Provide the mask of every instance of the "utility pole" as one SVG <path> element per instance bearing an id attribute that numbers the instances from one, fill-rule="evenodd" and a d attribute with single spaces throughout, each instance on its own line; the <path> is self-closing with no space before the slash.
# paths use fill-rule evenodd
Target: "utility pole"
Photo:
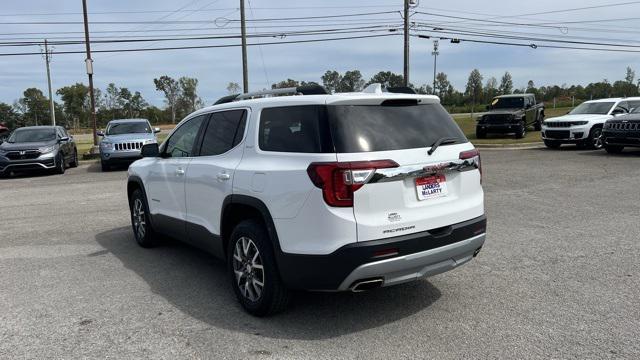
<path id="1" fill-rule="evenodd" d="M 82 0 L 83 7 L 84 27 L 85 36 L 86 52 L 87 57 L 85 61 L 86 65 L 89 82 L 89 91 L 91 106 L 91 116 L 93 124 L 93 141 L 94 147 L 98 145 L 97 132 L 97 124 L 95 106 L 95 101 L 93 83 L 93 62 L 91 57 L 91 53 L 89 37 L 88 19 L 87 10 L 86 0 Z"/>
<path id="2" fill-rule="evenodd" d="M 50 63 L 51 53 L 49 52 L 47 38 L 44 41 L 44 49 L 47 75 L 48 85 L 48 90 L 50 106 L 50 115 L 52 123 L 52 126 L 56 126 L 55 114 L 54 101 L 52 95 L 52 89 L 50 71 Z"/>
<path id="3" fill-rule="evenodd" d="M 410 48 L 409 25 L 409 0 L 404 0 L 404 84 L 407 88 L 409 85 L 409 78 L 410 66 L 409 62 L 410 52 Z"/>
<path id="4" fill-rule="evenodd" d="M 245 11 L 244 0 L 240 0 L 241 25 L 242 50 L 243 79 L 243 92 L 248 94 L 249 90 L 248 72 L 247 57 L 247 53 L 246 30 L 246 24 Z"/>
<path id="5" fill-rule="evenodd" d="M 437 58 L 439 54 L 439 42 L 437 39 L 433 41 L 434 50 L 433 48 L 432 54 L 434 57 L 434 63 L 433 84 L 433 93 L 435 96 L 436 92 L 436 84 L 437 64 Z"/>

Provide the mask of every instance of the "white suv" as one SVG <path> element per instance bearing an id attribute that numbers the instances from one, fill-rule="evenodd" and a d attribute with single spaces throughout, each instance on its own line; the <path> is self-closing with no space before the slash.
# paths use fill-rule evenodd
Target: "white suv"
<path id="1" fill-rule="evenodd" d="M 587 147 L 593 149 L 601 149 L 603 144 L 601 135 L 604 123 L 608 120 L 620 115 L 627 114 L 640 106 L 640 97 L 633 98 L 612 98 L 588 101 L 581 104 L 566 115 L 545 120 L 543 123 L 541 135 L 545 145 L 550 148 L 558 148 L 563 144 L 575 144 L 581 147 Z"/>
<path id="2" fill-rule="evenodd" d="M 320 86 L 285 89 L 223 98 L 216 105 L 195 112 L 181 122 L 162 145 L 150 144 L 143 147 L 143 158 L 129 167 L 128 194 L 135 240 L 143 247 L 152 246 L 158 233 L 188 242 L 227 261 L 229 276 L 239 301 L 249 313 L 260 316 L 283 310 L 289 300 L 289 289 L 336 291 L 361 291 L 405 282 L 454 269 L 475 257 L 485 242 L 486 223 L 479 154 L 434 96 L 384 92 L 378 83 L 358 93 L 328 95 Z"/>

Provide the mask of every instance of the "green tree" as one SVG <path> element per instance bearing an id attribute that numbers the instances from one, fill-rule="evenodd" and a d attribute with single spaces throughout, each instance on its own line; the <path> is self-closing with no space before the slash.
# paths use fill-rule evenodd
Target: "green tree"
<path id="1" fill-rule="evenodd" d="M 60 88 L 56 92 L 60 97 L 63 102 L 63 109 L 67 119 L 71 120 L 73 126 L 78 128 L 83 121 L 84 120 L 88 119 L 87 112 L 87 103 L 89 100 L 88 89 L 83 83 L 77 83 L 73 85 Z"/>
<path id="2" fill-rule="evenodd" d="M 229 83 L 226 88 L 227 91 L 229 95 L 238 94 L 241 92 L 241 88 L 239 84 L 235 82 L 229 82 Z"/>
<path id="3" fill-rule="evenodd" d="M 180 94 L 179 103 L 180 107 L 183 111 L 185 116 L 190 113 L 195 111 L 203 106 L 203 102 L 197 94 L 197 90 L 198 80 L 194 78 L 185 77 L 181 77 L 178 82 L 180 87 Z"/>
<path id="4" fill-rule="evenodd" d="M 18 126 L 19 120 L 19 115 L 16 110 L 13 106 L 5 103 L 0 103 L 0 123 L 4 123 L 10 130 Z"/>
<path id="5" fill-rule="evenodd" d="M 48 124 L 50 121 L 49 108 L 49 104 L 48 100 L 40 89 L 34 88 L 28 88 L 23 93 L 23 97 L 18 100 L 19 107 L 22 112 L 23 121 L 24 125 L 29 125 L 33 124 L 35 125 Z"/>
<path id="6" fill-rule="evenodd" d="M 339 72 L 335 71 L 326 71 L 324 75 L 321 78 L 324 87 L 328 92 L 333 93 L 340 91 L 342 80 L 342 76 Z"/>
<path id="7" fill-rule="evenodd" d="M 369 80 L 368 84 L 380 83 L 384 88 L 393 87 L 400 87 L 404 86 L 404 77 L 401 75 L 393 73 L 389 71 L 384 72 L 380 72 L 376 74 Z"/>
<path id="8" fill-rule="evenodd" d="M 513 91 L 513 82 L 511 74 L 507 71 L 503 76 L 501 80 L 501 83 L 499 89 L 500 93 L 504 95 L 507 94 L 511 94 Z"/>
<path id="9" fill-rule="evenodd" d="M 492 77 L 487 80 L 484 91 L 485 93 L 485 101 L 483 102 L 488 102 L 496 96 L 498 92 L 497 83 L 497 79 L 494 77 Z"/>
<path id="10" fill-rule="evenodd" d="M 300 82 L 292 79 L 286 79 L 288 80 L 281 81 L 272 85 L 271 88 L 274 89 L 297 87 L 301 85 Z"/>
<path id="11" fill-rule="evenodd" d="M 164 75 L 159 78 L 154 78 L 154 83 L 156 90 L 164 93 L 166 102 L 171 111 L 171 119 L 173 124 L 177 123 L 176 122 L 176 114 L 177 110 L 178 102 L 181 97 L 181 89 L 179 83 L 174 79 L 166 75 Z"/>
<path id="12" fill-rule="evenodd" d="M 626 72 L 625 81 L 629 84 L 634 84 L 635 75 L 635 71 L 630 67 L 629 66 L 626 68 Z"/>
<path id="13" fill-rule="evenodd" d="M 366 83 L 362 76 L 361 72 L 358 70 L 354 70 L 348 71 L 342 76 L 338 89 L 339 92 L 357 92 L 361 91 L 364 87 Z"/>
<path id="14" fill-rule="evenodd" d="M 475 111 L 475 107 L 477 100 L 482 99 L 483 91 L 483 86 L 482 84 L 483 78 L 481 74 L 478 69 L 474 69 L 470 74 L 468 80 L 465 91 L 467 95 L 472 101 L 472 113 L 476 112 Z"/>

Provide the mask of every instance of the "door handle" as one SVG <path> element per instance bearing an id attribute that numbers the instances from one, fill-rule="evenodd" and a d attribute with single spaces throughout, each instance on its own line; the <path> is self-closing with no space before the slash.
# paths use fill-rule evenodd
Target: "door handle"
<path id="1" fill-rule="evenodd" d="M 217 179 L 221 181 L 226 181 L 230 179 L 232 177 L 229 174 L 225 173 L 220 173 L 217 175 Z"/>
<path id="2" fill-rule="evenodd" d="M 183 176 L 185 173 L 184 169 L 182 168 L 177 168 L 175 172 L 176 176 Z"/>

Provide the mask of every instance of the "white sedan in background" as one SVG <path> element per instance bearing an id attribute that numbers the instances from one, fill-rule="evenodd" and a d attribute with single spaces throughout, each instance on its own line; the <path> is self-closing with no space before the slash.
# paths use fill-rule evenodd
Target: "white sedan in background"
<path id="1" fill-rule="evenodd" d="M 634 98 L 612 98 L 588 101 L 581 104 L 566 115 L 548 119 L 543 122 L 541 135 L 546 146 L 550 148 L 558 148 L 563 144 L 575 144 L 581 147 L 585 147 L 593 149 L 601 149 L 603 145 L 601 139 L 602 129 L 605 122 L 613 117 L 629 113 L 634 109 L 640 107 L 640 97 Z"/>

